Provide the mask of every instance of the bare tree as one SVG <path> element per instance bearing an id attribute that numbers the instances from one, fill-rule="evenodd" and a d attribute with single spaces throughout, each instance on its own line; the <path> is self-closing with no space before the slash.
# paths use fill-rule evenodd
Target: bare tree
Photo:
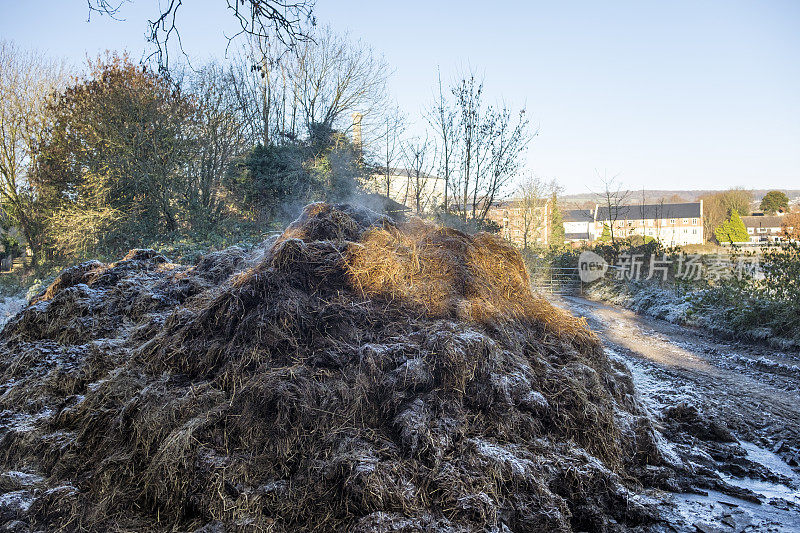
<path id="1" fill-rule="evenodd" d="M 264 145 L 274 144 L 279 145 L 298 137 L 297 119 L 298 115 L 298 104 L 293 86 L 296 82 L 292 74 L 294 64 L 292 56 L 282 53 L 279 49 L 273 48 L 262 50 L 253 45 L 245 48 L 230 61 L 225 76 L 232 92 L 236 99 L 246 136 L 252 144 L 260 143 Z"/>
<path id="2" fill-rule="evenodd" d="M 498 110 L 489 112 L 484 133 L 490 136 L 487 143 L 489 147 L 486 183 L 483 187 L 484 192 L 478 220 L 484 220 L 488 211 L 496 198 L 510 181 L 520 170 L 522 163 L 521 156 L 535 133 L 531 135 L 528 130 L 528 121 L 525 116 L 525 109 L 520 110 L 515 121 L 512 117 L 512 112 L 504 106 Z"/>
<path id="3" fill-rule="evenodd" d="M 457 161 L 455 178 L 452 182 L 454 206 L 465 226 L 482 227 L 489 209 L 505 193 L 507 184 L 517 175 L 522 163 L 522 155 L 533 136 L 529 132 L 529 123 L 525 116 L 525 109 L 513 114 L 505 104 L 496 108 L 483 102 L 483 85 L 471 74 L 462 78 L 452 90 L 455 99 L 456 121 L 454 144 Z"/>
<path id="4" fill-rule="evenodd" d="M 661 241 L 660 234 L 663 222 L 665 210 L 664 206 L 665 202 L 663 197 L 658 200 L 655 212 L 655 224 L 656 228 L 655 230 L 656 236 L 656 240 Z"/>
<path id="5" fill-rule="evenodd" d="M 427 136 L 423 139 L 417 138 L 405 143 L 403 147 L 403 159 L 405 163 L 407 178 L 407 190 L 413 202 L 415 212 L 419 215 L 431 208 L 436 196 L 435 181 L 431 174 L 436 165 L 437 152 L 435 144 Z"/>
<path id="6" fill-rule="evenodd" d="M 383 116 L 381 125 L 380 136 L 372 140 L 371 144 L 376 149 L 377 153 L 376 157 L 380 173 L 384 183 L 378 184 L 378 188 L 384 191 L 387 198 L 391 198 L 391 183 L 393 167 L 395 163 L 401 155 L 402 151 L 402 146 L 401 139 L 406 127 L 405 117 L 399 108 L 394 106 Z"/>
<path id="7" fill-rule="evenodd" d="M 190 205 L 198 205 L 211 223 L 221 214 L 222 204 L 220 197 L 222 177 L 235 158 L 241 155 L 250 146 L 242 122 L 242 118 L 234 84 L 229 83 L 229 76 L 219 64 L 211 63 L 192 76 L 187 88 L 194 94 L 197 107 L 197 116 L 195 121 L 196 153 L 189 165 L 186 197 Z"/>
<path id="8" fill-rule="evenodd" d="M 313 14 L 314 0 L 225 0 L 227 7 L 241 27 L 236 34 L 230 37 L 229 41 L 243 35 L 262 45 L 276 41 L 289 48 L 296 46 L 300 42 L 310 41 L 310 37 L 306 28 L 316 24 Z M 155 18 L 148 20 L 147 40 L 156 47 L 150 57 L 156 59 L 161 70 L 166 71 L 169 67 L 168 45 L 170 38 L 174 37 L 180 46 L 181 37 L 177 22 L 179 10 L 183 4 L 183 0 L 168 0 L 159 3 Z M 86 0 L 90 11 L 116 18 L 125 0 Z"/>
<path id="9" fill-rule="evenodd" d="M 314 39 L 302 43 L 298 46 L 291 70 L 291 75 L 294 79 L 293 89 L 302 117 L 303 125 L 308 131 L 316 125 L 329 130 L 337 128 L 341 131 L 348 131 L 352 125 L 350 118 L 354 111 L 362 115 L 362 128 L 367 129 L 371 125 L 382 124 L 381 114 L 387 103 L 387 80 L 390 72 L 387 63 L 362 42 L 351 42 L 347 35 L 337 35 L 327 26 L 314 33 Z M 368 137 L 368 132 L 364 131 L 364 136 Z"/>
<path id="10" fill-rule="evenodd" d="M 520 183 L 517 189 L 517 194 L 521 211 L 523 249 L 527 251 L 530 247 L 530 243 L 534 241 L 534 234 L 546 226 L 546 208 L 542 209 L 547 203 L 547 198 L 555 182 L 549 184 L 545 182 L 540 178 L 533 175 L 529 175 Z"/>
<path id="11" fill-rule="evenodd" d="M 462 218 L 462 222 L 466 225 L 469 211 L 469 188 L 473 183 L 476 162 L 480 157 L 476 155 L 476 151 L 480 136 L 483 84 L 476 81 L 473 74 L 462 79 L 458 85 L 452 89 L 456 100 L 457 118 L 457 131 L 460 149 L 459 180 L 454 191 L 454 199 L 458 205 L 458 210 Z"/>
<path id="12" fill-rule="evenodd" d="M 625 203 L 630 194 L 629 190 L 623 190 L 617 180 L 617 176 L 609 177 L 606 175 L 600 177 L 603 189 L 600 193 L 596 193 L 600 198 L 601 203 L 608 211 L 608 217 L 610 230 L 611 242 L 615 243 L 615 235 L 614 231 L 621 212 L 621 208 Z"/>
<path id="13" fill-rule="evenodd" d="M 39 251 L 36 226 L 35 195 L 29 179 L 37 161 L 37 152 L 48 124 L 47 104 L 49 96 L 66 82 L 67 72 L 63 64 L 43 58 L 40 54 L 34 51 L 22 51 L 13 44 L 5 41 L 0 41 L 0 179 L 0 201 L 5 212 L 13 224 L 18 225 L 34 253 L 34 261 Z"/>
<path id="14" fill-rule="evenodd" d="M 438 94 L 433 105 L 426 113 L 426 118 L 429 124 L 433 129 L 436 137 L 441 147 L 441 153 L 439 169 L 445 182 L 443 208 L 445 213 L 449 213 L 449 194 L 452 181 L 453 163 L 456 144 L 456 113 L 444 95 L 440 72 L 438 72 Z"/>

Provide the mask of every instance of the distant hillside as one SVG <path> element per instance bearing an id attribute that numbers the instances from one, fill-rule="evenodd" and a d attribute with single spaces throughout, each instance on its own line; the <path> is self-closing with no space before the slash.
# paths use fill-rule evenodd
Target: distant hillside
<path id="1" fill-rule="evenodd" d="M 647 203 L 653 203 L 662 200 L 669 202 L 677 202 L 679 201 L 690 202 L 698 201 L 701 196 L 721 192 L 717 190 L 634 190 L 630 192 L 627 203 L 641 203 L 643 193 Z M 754 202 L 760 202 L 764 195 L 771 190 L 779 190 L 785 193 L 791 201 L 800 201 L 800 189 L 751 189 Z M 591 193 L 577 194 L 565 195 L 561 198 L 564 203 L 573 204 L 580 204 L 588 202 L 598 202 L 598 195 Z"/>

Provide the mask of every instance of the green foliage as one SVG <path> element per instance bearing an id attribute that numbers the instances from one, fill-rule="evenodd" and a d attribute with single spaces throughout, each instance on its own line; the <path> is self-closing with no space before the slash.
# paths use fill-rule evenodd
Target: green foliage
<path id="1" fill-rule="evenodd" d="M 704 234 L 707 239 L 711 240 L 714 230 L 730 217 L 731 213 L 735 210 L 741 215 L 749 215 L 752 196 L 752 192 L 742 189 L 730 189 L 730 190 L 718 192 L 700 197 L 704 201 L 703 210 L 703 220 Z"/>
<path id="2" fill-rule="evenodd" d="M 764 213 L 772 215 L 779 211 L 784 212 L 788 210 L 788 198 L 785 193 L 778 191 L 770 191 L 765 195 L 760 204 L 760 208 Z"/>
<path id="3" fill-rule="evenodd" d="M 715 237 L 720 244 L 729 243 L 730 244 L 749 241 L 749 236 L 738 212 L 733 209 L 728 220 L 724 222 L 714 230 Z"/>
<path id="4" fill-rule="evenodd" d="M 761 272 L 755 275 L 734 276 L 705 291 L 692 295 L 693 304 L 699 309 L 723 309 L 725 325 L 733 332 L 763 340 L 775 337 L 790 340 L 800 347 L 800 243 L 788 242 L 776 247 L 764 248 L 759 256 L 754 252 L 745 252 L 744 256 L 758 256 Z"/>
<path id="5" fill-rule="evenodd" d="M 639 247 L 646 244 L 659 242 L 654 238 L 650 236 L 632 235 L 616 241 L 622 246 L 625 247 Z"/>
<path id="6" fill-rule="evenodd" d="M 757 279 L 752 281 L 753 285 L 751 289 L 760 297 L 777 301 L 793 302 L 800 308 L 800 242 L 786 242 L 777 247 L 771 247 L 764 250 L 761 260 L 761 267 L 764 276 L 763 280 Z"/>
<path id="7" fill-rule="evenodd" d="M 39 158 L 39 167 L 32 181 L 43 201 L 53 213 L 50 219 L 50 247 L 59 255 L 71 254 L 75 249 L 104 250 L 132 247 L 145 236 L 176 231 L 181 223 L 181 197 L 187 187 L 185 170 L 195 143 L 189 134 L 195 109 L 192 100 L 160 75 L 135 65 L 125 56 L 110 55 L 94 64 L 91 74 L 55 96 L 50 107 L 54 123 L 51 133 L 43 144 Z"/>
<path id="8" fill-rule="evenodd" d="M 313 174 L 303 167 L 303 149 L 294 145 L 279 146 L 271 145 L 265 147 L 259 144 L 247 153 L 240 161 L 236 162 L 228 176 L 227 184 L 245 206 L 250 206 L 258 212 L 265 213 L 270 218 L 283 212 L 283 208 L 290 203 L 311 197 L 313 191 L 319 186 Z"/>
<path id="9" fill-rule="evenodd" d="M 241 139 L 231 140 L 238 128 L 234 111 L 224 103 L 223 89 L 211 82 L 196 87 L 198 94 L 187 93 L 167 77 L 134 64 L 125 56 L 110 55 L 91 64 L 91 72 L 54 96 L 48 108 L 53 124 L 38 150 L 36 171 L 31 181 L 46 233 L 43 243 L 48 259 L 67 262 L 86 257 L 110 257 L 153 241 L 181 240 L 186 234 L 212 235 L 226 219 L 256 221 L 261 224 L 293 216 L 304 203 L 320 200 L 342 201 L 353 197 L 361 170 L 360 160 L 346 136 L 324 125 L 313 125 L 308 138 L 278 145 L 256 146 L 242 155 Z"/>
<path id="10" fill-rule="evenodd" d="M 21 256 L 22 247 L 20 241 L 16 238 L 8 233 L 4 233 L 0 238 L 0 246 L 3 250 L 2 254 L 4 258 L 9 256 L 16 257 Z"/>
<path id="11" fill-rule="evenodd" d="M 352 198 L 358 189 L 358 180 L 363 177 L 363 169 L 356 151 L 347 136 L 337 132 L 333 132 L 322 137 L 329 143 L 325 146 L 319 138 L 321 134 L 318 128 L 316 135 L 309 139 L 308 156 L 305 165 L 313 175 L 317 188 L 314 195 L 317 199 L 335 202 L 347 201 Z"/>
<path id="12" fill-rule="evenodd" d="M 357 179 L 362 173 L 354 150 L 345 137 L 337 132 L 331 132 L 320 127 L 314 130 L 314 134 L 308 141 L 282 145 L 256 146 L 232 166 L 225 182 L 243 206 L 258 218 L 264 220 L 293 216 L 304 203 L 321 200 L 337 202 L 351 199 L 357 191 Z"/>
<path id="13" fill-rule="evenodd" d="M 550 244 L 557 246 L 564 244 L 565 234 L 563 219 L 557 201 L 557 196 L 556 192 L 553 192 L 551 200 L 552 209 L 551 212 L 551 225 Z"/>
<path id="14" fill-rule="evenodd" d="M 603 230 L 599 238 L 597 239 L 601 242 L 610 242 L 611 240 L 611 236 L 610 227 L 607 223 L 603 225 Z"/>
<path id="15" fill-rule="evenodd" d="M 490 233 L 499 233 L 502 227 L 498 223 L 493 220 L 486 218 L 479 222 L 479 228 L 478 226 L 479 231 L 484 231 Z"/>

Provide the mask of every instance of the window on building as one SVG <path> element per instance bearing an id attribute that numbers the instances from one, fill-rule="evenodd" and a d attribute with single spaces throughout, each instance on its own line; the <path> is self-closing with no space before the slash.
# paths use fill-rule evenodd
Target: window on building
<path id="1" fill-rule="evenodd" d="M 693 234 L 697 235 L 695 234 L 697 234 L 697 229 L 693 229 Z"/>
<path id="2" fill-rule="evenodd" d="M 758 228 L 757 227 L 757 232 L 760 233 L 765 233 L 767 232 L 766 228 L 760 228 L 762 227 Z"/>
<path id="3" fill-rule="evenodd" d="M 698 222 L 697 221 L 698 219 L 697 218 L 693 218 L 692 221 L 692 225 L 697 225 Z"/>
<path id="4" fill-rule="evenodd" d="M 670 219 L 670 224 L 673 224 L 674 225 L 676 221 L 676 219 Z"/>
<path id="5" fill-rule="evenodd" d="M 686 218 L 683 219 L 683 224 L 688 224 L 688 219 Z"/>

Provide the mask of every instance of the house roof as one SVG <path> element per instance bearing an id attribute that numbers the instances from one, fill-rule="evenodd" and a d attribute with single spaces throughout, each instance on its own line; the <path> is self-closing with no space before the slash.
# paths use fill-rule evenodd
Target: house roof
<path id="1" fill-rule="evenodd" d="M 741 218 L 745 226 L 745 227 L 760 228 L 780 228 L 785 220 L 785 217 L 779 216 L 769 216 L 761 215 L 759 216 L 742 216 Z"/>
<path id="2" fill-rule="evenodd" d="M 580 209 L 576 210 L 567 210 L 563 212 L 562 217 L 563 222 L 592 222 L 594 219 L 593 210 L 587 209 Z"/>
<path id="3" fill-rule="evenodd" d="M 618 215 L 615 217 L 609 217 L 609 210 L 608 206 L 598 208 L 597 221 L 616 219 L 616 220 L 668 219 L 675 218 L 699 218 L 701 215 L 700 201 L 695 203 L 655 204 L 633 205 L 627 205 L 619 206 L 616 210 L 612 209 L 610 213 Z"/>

